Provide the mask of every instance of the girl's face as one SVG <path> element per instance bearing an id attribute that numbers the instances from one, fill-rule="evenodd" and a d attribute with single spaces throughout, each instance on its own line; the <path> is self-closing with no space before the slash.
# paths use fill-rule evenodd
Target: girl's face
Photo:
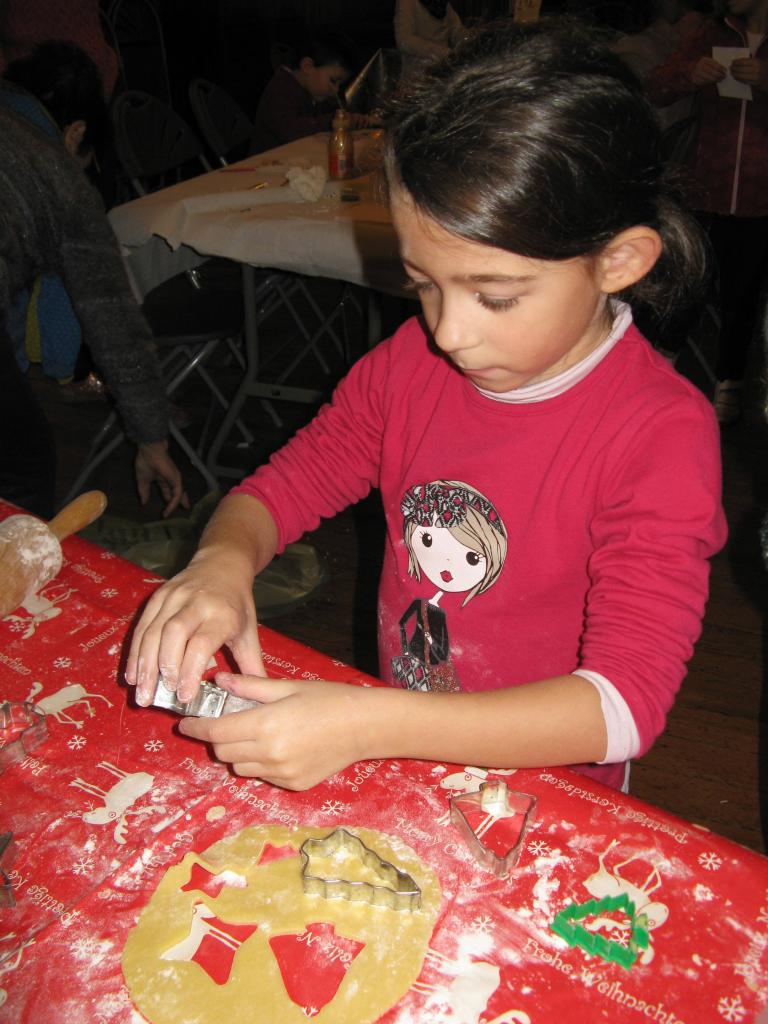
<path id="1" fill-rule="evenodd" d="M 438 347 L 477 387 L 500 394 L 555 375 L 580 361 L 608 335 L 610 320 L 594 263 L 585 258 L 556 261 L 536 260 L 454 236 L 417 210 L 407 193 L 395 189 L 391 202 L 393 219 L 399 237 L 401 258 L 421 300 L 425 320 Z"/>
<path id="2" fill-rule="evenodd" d="M 446 527 L 419 527 L 414 531 L 411 541 L 413 552 L 421 570 L 430 581 L 442 591 L 450 593 L 462 593 L 470 590 L 482 581 L 486 568 L 486 560 L 482 553 L 469 548 L 456 539 Z"/>

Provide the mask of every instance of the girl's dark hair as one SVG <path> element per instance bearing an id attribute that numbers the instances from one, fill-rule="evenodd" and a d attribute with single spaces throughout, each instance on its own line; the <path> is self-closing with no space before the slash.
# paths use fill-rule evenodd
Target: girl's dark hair
<path id="1" fill-rule="evenodd" d="M 26 56 L 10 63 L 2 77 L 25 89 L 40 101 L 61 130 L 79 120 L 84 120 L 87 126 L 84 147 L 100 145 L 106 135 L 108 120 L 100 74 L 92 58 L 76 44 L 67 41 L 49 40 L 39 44 Z"/>
<path id="2" fill-rule="evenodd" d="M 390 186 L 403 186 L 419 209 L 452 234 L 532 258 L 558 260 L 596 254 L 621 230 L 643 223 L 660 232 L 664 252 L 652 271 L 622 297 L 651 305 L 662 316 L 679 304 L 691 304 L 704 283 L 707 244 L 694 220 L 680 208 L 680 190 L 662 161 L 659 124 L 637 78 L 606 46 L 599 31 L 566 19 L 544 19 L 530 26 L 504 21 L 483 28 L 418 77 L 391 107 L 385 165 Z"/>

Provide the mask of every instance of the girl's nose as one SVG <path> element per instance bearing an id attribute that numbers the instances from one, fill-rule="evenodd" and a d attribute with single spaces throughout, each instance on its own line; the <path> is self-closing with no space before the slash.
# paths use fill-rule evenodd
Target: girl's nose
<path id="1" fill-rule="evenodd" d="M 450 355 L 466 349 L 475 347 L 479 341 L 473 321 L 473 317 L 466 311 L 461 308 L 461 304 L 443 302 L 437 322 L 433 330 L 433 334 L 436 344 L 445 354 Z"/>

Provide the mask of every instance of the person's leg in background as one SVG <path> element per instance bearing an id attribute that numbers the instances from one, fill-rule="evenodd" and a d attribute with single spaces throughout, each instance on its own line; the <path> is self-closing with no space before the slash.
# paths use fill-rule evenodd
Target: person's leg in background
<path id="1" fill-rule="evenodd" d="M 46 519 L 52 518 L 54 511 L 56 468 L 56 456 L 53 432 L 35 397 L 25 374 L 20 370 L 7 335 L 0 330 L 0 392 L 3 396 L 0 405 L 0 497 Z"/>
<path id="2" fill-rule="evenodd" d="M 718 420 L 725 425 L 736 422 L 741 416 L 743 405 L 743 388 L 750 348 L 761 328 L 763 311 L 764 284 L 768 270 L 768 217 L 743 218 L 713 215 L 705 219 L 715 256 L 719 283 L 719 305 L 721 321 L 716 372 L 717 381 L 714 403 Z"/>

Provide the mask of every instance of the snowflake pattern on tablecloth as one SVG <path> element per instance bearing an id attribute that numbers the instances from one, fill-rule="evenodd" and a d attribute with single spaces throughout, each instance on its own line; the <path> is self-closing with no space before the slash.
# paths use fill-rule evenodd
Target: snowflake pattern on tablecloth
<path id="1" fill-rule="evenodd" d="M 702 852 L 698 858 L 698 863 L 706 870 L 713 872 L 719 870 L 722 865 L 722 858 L 713 852 L 709 851 L 710 852 Z"/>
<path id="2" fill-rule="evenodd" d="M 321 811 L 337 816 L 349 809 L 349 805 L 337 800 L 332 799 L 328 799 L 323 802 L 320 808 Z"/>
<path id="3" fill-rule="evenodd" d="M 469 927 L 473 932 L 486 935 L 490 934 L 492 930 L 493 920 L 490 915 L 481 914 L 477 916 L 469 923 Z"/>
<path id="4" fill-rule="evenodd" d="M 100 591 L 100 596 L 104 598 L 112 598 L 117 596 L 119 592 L 116 588 L 105 588 Z"/>
<path id="5" fill-rule="evenodd" d="M 74 863 L 72 870 L 75 875 L 86 875 L 94 867 L 94 862 L 92 858 L 85 855 L 83 855 Z"/>
<path id="6" fill-rule="evenodd" d="M 615 927 L 610 930 L 610 940 L 615 944 L 627 948 L 629 947 L 630 939 L 631 938 L 629 930 L 625 929 L 623 931 L 620 927 Z"/>
<path id="7" fill-rule="evenodd" d="M 84 936 L 76 939 L 70 944 L 70 949 L 74 957 L 81 962 L 93 962 L 99 959 L 112 947 L 110 941 L 98 939 L 93 936 Z"/>
<path id="8" fill-rule="evenodd" d="M 528 844 L 528 849 L 531 854 L 536 857 L 543 856 L 548 856 L 551 852 L 550 848 L 547 843 L 542 840 L 536 840 Z"/>
<path id="9" fill-rule="evenodd" d="M 111 560 L 116 557 L 114 553 L 110 551 L 105 551 L 100 552 L 100 558 L 103 560 Z"/>
<path id="10" fill-rule="evenodd" d="M 17 633 L 26 631 L 28 624 L 27 619 L 18 619 L 9 622 L 8 627 L 11 632 Z"/>
<path id="11" fill-rule="evenodd" d="M 153 739 L 147 740 L 144 745 L 144 749 L 149 752 L 157 752 L 162 749 L 164 745 L 162 741 L 158 739 L 154 738 Z"/>
<path id="12" fill-rule="evenodd" d="M 71 667 L 72 663 L 71 658 L 64 656 L 59 656 L 53 660 L 52 664 L 54 668 L 61 669 L 65 669 Z"/>
<path id="13" fill-rule="evenodd" d="M 85 738 L 79 735 L 75 735 L 68 740 L 67 743 L 68 748 L 72 750 L 79 750 L 85 746 L 87 742 Z"/>
<path id="14" fill-rule="evenodd" d="M 712 901 L 715 897 L 714 892 L 707 886 L 703 884 L 697 884 L 694 888 L 694 896 L 697 901 L 706 902 Z"/>
<path id="15" fill-rule="evenodd" d="M 718 1011 L 728 1022 L 740 1022 L 744 1020 L 747 1011 L 738 995 L 733 997 L 721 997 L 718 1002 Z"/>

